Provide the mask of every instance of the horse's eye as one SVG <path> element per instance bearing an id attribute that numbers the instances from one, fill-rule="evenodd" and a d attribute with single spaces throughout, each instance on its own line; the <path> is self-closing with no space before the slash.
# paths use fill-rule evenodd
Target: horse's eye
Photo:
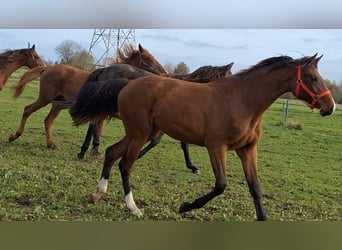
<path id="1" fill-rule="evenodd" d="M 317 81 L 317 77 L 313 76 L 310 76 L 311 80 L 313 81 Z"/>

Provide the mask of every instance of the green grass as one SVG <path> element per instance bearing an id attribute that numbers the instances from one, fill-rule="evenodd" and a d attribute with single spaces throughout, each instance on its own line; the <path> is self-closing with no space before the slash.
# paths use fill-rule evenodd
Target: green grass
<path id="1" fill-rule="evenodd" d="M 38 82 L 28 85 L 21 97 L 16 100 L 12 99 L 9 85 L 13 84 L 17 79 L 13 77 L 0 94 L 1 113 L 0 118 L 0 220 L 115 221 L 137 220 L 212 221 L 250 221 L 255 219 L 255 210 L 244 177 L 240 162 L 234 152 L 229 152 L 227 163 L 228 184 L 224 193 L 213 200 L 201 209 L 187 213 L 184 217 L 178 214 L 179 205 L 185 201 L 191 201 L 209 191 L 215 183 L 206 149 L 194 146 L 189 147 L 193 162 L 202 170 L 200 175 L 192 174 L 185 166 L 179 142 L 165 136 L 159 145 L 143 158 L 136 162 L 132 178 L 132 187 L 136 202 L 144 214 L 141 218 L 133 217 L 125 207 L 120 175 L 116 167 L 112 169 L 108 192 L 97 204 L 89 204 L 86 196 L 95 191 L 102 167 L 103 156 L 92 158 L 88 153 L 83 161 L 76 160 L 87 126 L 73 127 L 68 113 L 64 110 L 54 123 L 53 130 L 54 141 L 60 148 L 54 151 L 46 149 L 43 121 L 49 110 L 50 106 L 44 108 L 35 113 L 29 118 L 23 136 L 12 143 L 8 143 L 8 136 L 15 131 L 19 123 L 24 106 L 34 101 L 38 94 Z M 286 125 L 283 121 L 282 103 L 274 103 L 264 116 L 263 135 L 258 147 L 259 151 L 259 174 L 266 212 L 271 221 L 284 221 L 341 220 L 342 205 L 341 198 L 342 126 L 342 111 L 338 110 L 330 117 L 320 117 L 317 111 L 313 112 L 307 107 L 290 104 L 289 121 Z M 105 125 L 100 151 L 104 152 L 105 148 L 119 140 L 123 134 L 123 128 L 120 121 L 114 120 Z"/>

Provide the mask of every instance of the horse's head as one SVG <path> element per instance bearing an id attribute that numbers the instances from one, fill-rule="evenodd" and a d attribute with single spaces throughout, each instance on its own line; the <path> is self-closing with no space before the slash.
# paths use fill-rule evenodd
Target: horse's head
<path id="1" fill-rule="evenodd" d="M 155 59 L 153 55 L 139 44 L 139 55 L 140 63 L 139 67 L 147 71 L 160 75 L 167 75 L 168 73 L 162 65 Z"/>
<path id="2" fill-rule="evenodd" d="M 34 44 L 31 48 L 22 50 L 25 56 L 25 66 L 29 67 L 30 68 L 34 68 L 40 66 L 45 66 L 45 65 L 44 61 L 40 58 L 35 49 L 35 45 Z"/>
<path id="3" fill-rule="evenodd" d="M 308 103 L 311 109 L 315 108 L 320 109 L 320 113 L 322 116 L 331 115 L 334 111 L 336 106 L 334 100 L 323 79 L 321 75 L 319 74 L 317 65 L 322 56 L 318 57 L 316 53 L 314 56 L 306 58 L 304 62 L 297 66 L 297 83 L 293 91 L 294 95 L 298 98 Z"/>

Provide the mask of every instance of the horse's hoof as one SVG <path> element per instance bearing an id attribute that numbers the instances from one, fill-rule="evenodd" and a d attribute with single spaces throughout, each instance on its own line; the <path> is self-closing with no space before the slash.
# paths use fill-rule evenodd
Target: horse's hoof
<path id="1" fill-rule="evenodd" d="M 93 157 L 97 157 L 101 155 L 101 153 L 96 149 L 92 149 L 91 152 L 90 152 Z"/>
<path id="2" fill-rule="evenodd" d="M 83 160 L 84 156 L 84 154 L 82 153 L 78 153 L 78 155 L 77 156 L 79 160 Z"/>
<path id="3" fill-rule="evenodd" d="M 191 169 L 192 173 L 196 174 L 200 174 L 200 170 L 197 168 L 195 167 Z"/>
<path id="4" fill-rule="evenodd" d="M 58 148 L 55 144 L 49 144 L 47 145 L 48 149 L 55 150 L 59 149 Z"/>
<path id="5" fill-rule="evenodd" d="M 100 197 L 97 193 L 93 193 L 89 195 L 88 198 L 88 202 L 94 204 L 100 199 Z"/>
<path id="6" fill-rule="evenodd" d="M 183 202 L 185 203 L 182 203 L 179 209 L 179 213 L 181 213 L 181 214 L 186 212 L 192 209 L 191 207 L 191 203 L 187 202 Z"/>
<path id="7" fill-rule="evenodd" d="M 142 213 L 140 209 L 136 208 L 137 209 L 131 210 L 131 212 L 132 214 L 140 218 L 142 215 Z"/>
<path id="8" fill-rule="evenodd" d="M 193 165 L 188 166 L 186 167 L 192 171 L 192 173 L 197 174 L 201 173 L 200 172 L 200 170 L 196 167 Z"/>
<path id="9" fill-rule="evenodd" d="M 9 136 L 8 141 L 11 142 L 15 140 L 16 138 L 13 134 Z"/>

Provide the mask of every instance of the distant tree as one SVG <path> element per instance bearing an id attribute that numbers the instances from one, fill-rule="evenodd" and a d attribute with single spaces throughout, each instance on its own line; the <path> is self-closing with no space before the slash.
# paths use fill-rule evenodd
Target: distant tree
<path id="1" fill-rule="evenodd" d="M 105 65 L 112 65 L 118 63 L 118 61 L 116 57 L 108 57 Z"/>
<path id="2" fill-rule="evenodd" d="M 190 70 L 189 69 L 189 68 L 186 63 L 182 62 L 180 62 L 180 64 L 179 62 L 175 68 L 173 73 L 178 74 L 188 74 Z"/>
<path id="3" fill-rule="evenodd" d="M 74 54 L 70 60 L 70 61 L 69 65 L 83 70 L 87 70 L 90 71 L 95 69 L 94 63 L 94 59 L 92 55 L 88 52 L 85 50 L 83 50 L 79 52 Z"/>
<path id="4" fill-rule="evenodd" d="M 47 66 L 51 66 L 55 64 L 52 60 L 45 60 L 45 63 Z"/>
<path id="5" fill-rule="evenodd" d="M 71 61 L 75 55 L 76 54 L 81 52 L 82 50 L 82 46 L 77 43 L 71 40 L 65 40 L 59 45 L 55 48 L 55 50 L 60 60 L 60 63 L 63 64 L 70 64 Z"/>
<path id="6" fill-rule="evenodd" d="M 94 59 L 91 54 L 84 49 L 83 50 L 82 46 L 75 42 L 71 40 L 65 40 L 59 45 L 55 48 L 56 53 L 57 53 L 60 60 L 57 64 L 65 64 L 70 65 L 77 68 L 85 70 L 89 70 L 89 71 L 94 69 Z"/>
<path id="7" fill-rule="evenodd" d="M 166 62 L 164 65 L 164 67 L 169 74 L 173 74 L 175 70 L 175 66 L 174 64 L 170 62 Z"/>
<path id="8" fill-rule="evenodd" d="M 330 90 L 333 97 L 336 103 L 342 103 L 342 84 L 341 82 L 338 86 L 336 83 L 337 82 L 332 82 L 328 80 L 325 80 L 325 82 L 329 90 Z"/>

